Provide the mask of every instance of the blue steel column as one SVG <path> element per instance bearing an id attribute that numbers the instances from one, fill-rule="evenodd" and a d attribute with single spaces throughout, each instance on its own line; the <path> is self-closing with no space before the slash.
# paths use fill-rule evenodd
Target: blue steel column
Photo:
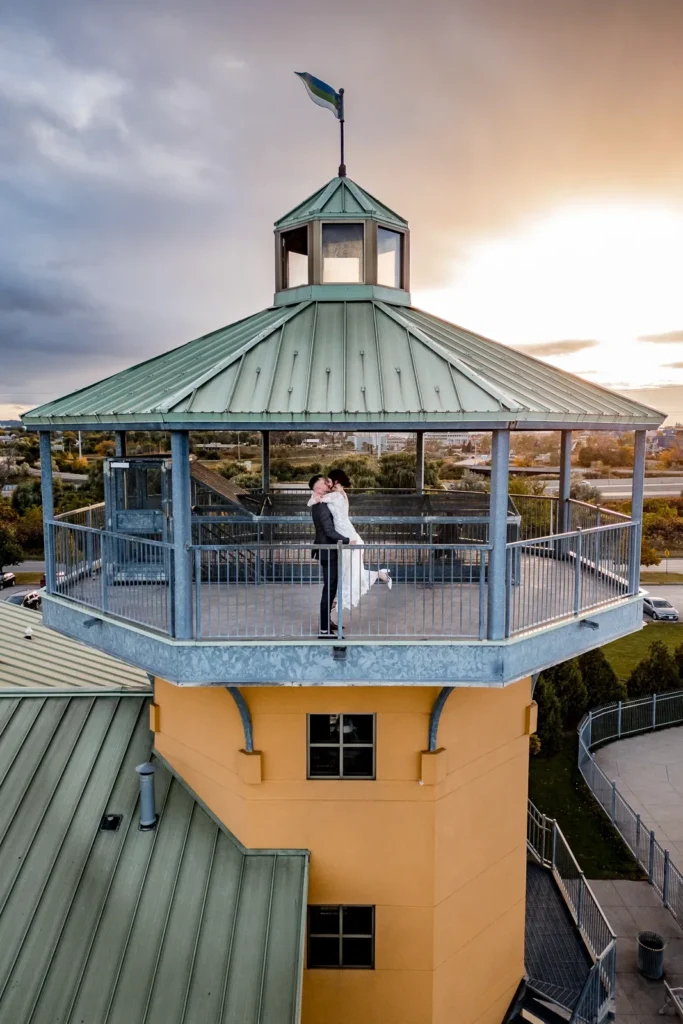
<path id="1" fill-rule="evenodd" d="M 640 572 L 640 551 L 641 545 L 646 449 L 646 430 L 639 430 L 634 432 L 634 461 L 632 486 L 631 517 L 636 525 L 631 530 L 629 592 L 635 594 L 639 590 Z"/>
<path id="2" fill-rule="evenodd" d="M 191 639 L 193 634 L 192 621 L 192 568 L 190 547 L 191 543 L 191 502 L 189 448 L 189 435 L 187 431 L 171 431 L 173 539 L 174 555 L 174 585 L 175 637 L 179 639 Z"/>
<path id="3" fill-rule="evenodd" d="M 55 574 L 53 534 L 52 529 L 48 524 L 54 517 L 53 483 L 51 457 L 51 434 L 47 431 L 39 431 L 42 507 L 44 531 L 44 547 L 46 571 L 46 589 L 48 593 L 54 592 Z"/>
<path id="4" fill-rule="evenodd" d="M 424 466 L 424 431 L 416 431 L 416 493 L 420 495 L 424 494 L 424 481 L 425 477 Z"/>
<path id="5" fill-rule="evenodd" d="M 114 431 L 115 443 L 115 453 L 116 457 L 125 457 L 127 453 L 126 450 L 126 431 Z"/>
<path id="6" fill-rule="evenodd" d="M 571 507 L 569 503 L 571 479 L 571 465 L 572 431 L 561 431 L 560 458 L 560 470 L 558 496 L 558 533 L 567 533 L 571 528 Z"/>
<path id="7" fill-rule="evenodd" d="M 491 460 L 491 482 L 489 539 L 492 549 L 489 554 L 488 591 L 488 638 L 492 640 L 502 639 L 505 635 L 507 538 L 508 486 L 510 439 L 509 430 L 493 430 L 492 435 Z"/>

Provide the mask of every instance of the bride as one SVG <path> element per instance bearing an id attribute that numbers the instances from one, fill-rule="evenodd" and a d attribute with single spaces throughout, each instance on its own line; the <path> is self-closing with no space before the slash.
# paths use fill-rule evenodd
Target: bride
<path id="1" fill-rule="evenodd" d="M 377 580 L 387 584 L 391 590 L 392 582 L 389 569 L 384 568 L 377 571 L 366 569 L 363 563 L 362 551 L 352 549 L 364 543 L 349 518 L 349 503 L 345 488 L 350 486 L 351 482 L 346 473 L 340 469 L 331 469 L 329 476 L 333 488 L 321 498 L 314 496 L 308 501 L 309 506 L 320 500 L 327 504 L 332 515 L 336 532 L 350 539 L 350 544 L 343 549 L 341 559 L 342 585 L 342 602 L 344 607 L 349 609 L 356 606 L 363 595 L 367 593 Z"/>

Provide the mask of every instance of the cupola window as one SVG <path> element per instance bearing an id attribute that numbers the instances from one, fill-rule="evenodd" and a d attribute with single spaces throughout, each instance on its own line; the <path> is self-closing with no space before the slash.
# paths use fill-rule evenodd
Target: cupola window
<path id="1" fill-rule="evenodd" d="M 282 248 L 282 275 L 284 288 L 293 288 L 307 285 L 309 281 L 308 236 L 308 228 L 304 226 L 281 234 Z"/>
<path id="2" fill-rule="evenodd" d="M 403 237 L 401 232 L 388 229 L 380 226 L 377 232 L 377 284 L 397 289 L 402 287 Z"/>
<path id="3" fill-rule="evenodd" d="M 352 224 L 335 223 L 322 225 L 322 283 L 364 283 L 364 227 L 362 223 Z"/>

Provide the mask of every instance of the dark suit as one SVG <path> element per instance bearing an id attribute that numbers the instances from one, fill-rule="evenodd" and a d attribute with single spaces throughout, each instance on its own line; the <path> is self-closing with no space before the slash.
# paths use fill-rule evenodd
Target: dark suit
<path id="1" fill-rule="evenodd" d="M 314 548 L 312 552 L 313 559 L 320 560 L 321 571 L 323 578 L 323 588 L 320 607 L 320 633 L 328 633 L 330 629 L 330 615 L 331 605 L 337 594 L 339 568 L 337 551 Z M 318 545 L 335 544 L 340 542 L 348 544 L 350 539 L 341 535 L 335 530 L 333 517 L 327 505 L 323 502 L 319 502 L 311 506 L 311 512 L 315 529 L 315 536 L 314 543 Z"/>

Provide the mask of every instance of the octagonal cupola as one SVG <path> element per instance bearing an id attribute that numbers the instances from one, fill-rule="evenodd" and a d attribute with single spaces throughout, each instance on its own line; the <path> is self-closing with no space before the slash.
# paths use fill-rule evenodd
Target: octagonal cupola
<path id="1" fill-rule="evenodd" d="M 395 304 L 409 305 L 409 233 L 407 221 L 368 193 L 346 176 L 335 178 L 280 219 L 275 224 L 276 284 L 275 305 L 289 305 L 307 299 L 339 301 L 365 300 L 375 298 Z"/>

